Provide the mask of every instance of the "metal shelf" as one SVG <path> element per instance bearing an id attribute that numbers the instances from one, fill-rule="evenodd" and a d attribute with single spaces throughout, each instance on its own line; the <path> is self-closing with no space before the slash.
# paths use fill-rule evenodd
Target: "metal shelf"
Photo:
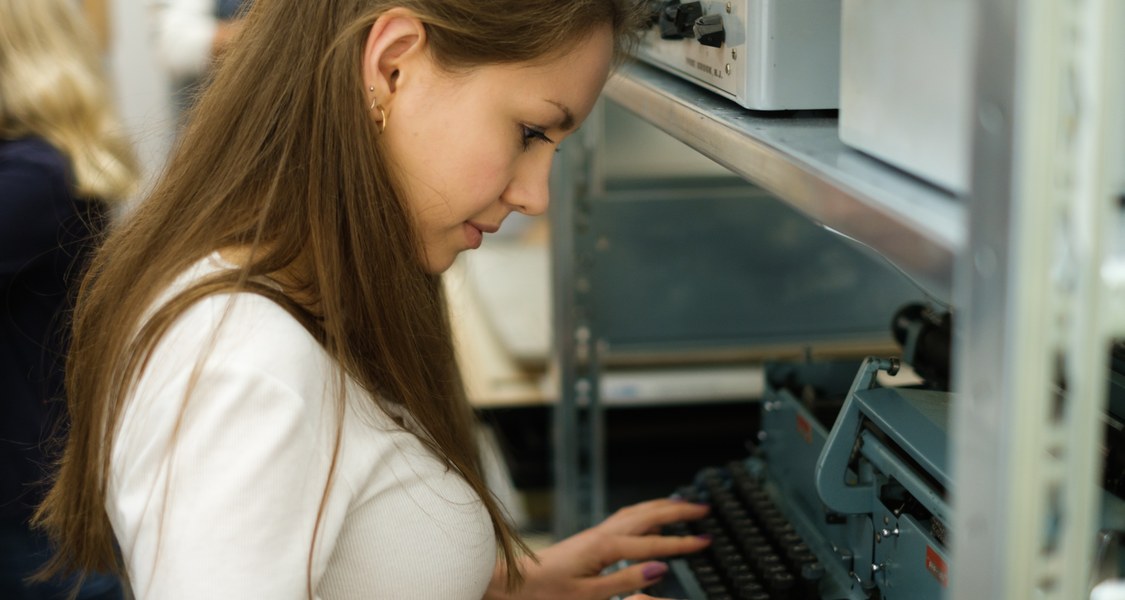
<path id="1" fill-rule="evenodd" d="M 717 95 L 644 64 L 633 62 L 622 67 L 606 86 L 606 96 L 721 165 L 771 191 L 815 221 L 870 246 L 943 297 L 950 297 L 955 258 L 966 247 L 967 209 L 957 197 L 841 144 L 836 118 L 821 115 L 777 114 L 746 110 Z"/>

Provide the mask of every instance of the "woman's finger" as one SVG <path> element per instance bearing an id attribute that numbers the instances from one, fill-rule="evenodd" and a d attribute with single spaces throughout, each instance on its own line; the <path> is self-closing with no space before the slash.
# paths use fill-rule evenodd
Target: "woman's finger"
<path id="1" fill-rule="evenodd" d="M 620 560 L 645 560 L 694 553 L 706 548 L 711 542 L 710 537 L 684 536 L 617 536 L 608 540 L 602 547 L 604 564 L 611 564 Z"/>
<path id="2" fill-rule="evenodd" d="M 607 530 L 617 533 L 640 535 L 654 531 L 665 525 L 676 522 L 696 520 L 707 515 L 710 510 L 709 505 L 689 502 L 677 499 L 661 499 L 635 505 L 622 509 L 604 521 L 601 526 Z"/>
<path id="3" fill-rule="evenodd" d="M 590 581 L 590 590 L 595 597 L 610 597 L 647 587 L 663 579 L 669 568 L 666 563 L 653 561 L 633 565 L 595 578 Z"/>

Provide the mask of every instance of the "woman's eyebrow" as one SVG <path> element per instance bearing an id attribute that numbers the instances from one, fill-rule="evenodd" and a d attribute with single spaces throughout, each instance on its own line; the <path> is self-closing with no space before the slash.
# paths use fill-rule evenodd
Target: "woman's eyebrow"
<path id="1" fill-rule="evenodd" d="M 548 99 L 546 101 L 557 107 L 563 114 L 563 118 L 558 127 L 566 132 L 574 128 L 575 120 L 572 111 L 566 106 L 560 102 Z"/>

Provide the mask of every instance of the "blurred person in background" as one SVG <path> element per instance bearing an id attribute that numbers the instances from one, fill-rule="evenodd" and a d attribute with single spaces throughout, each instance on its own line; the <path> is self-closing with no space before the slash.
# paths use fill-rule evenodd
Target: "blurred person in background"
<path id="1" fill-rule="evenodd" d="M 113 205 L 131 192 L 137 176 L 133 157 L 112 114 L 94 37 L 73 0 L 0 0 L 0 599 L 12 600 L 65 598 L 74 581 L 30 583 L 27 579 L 47 561 L 51 553 L 46 537 L 30 528 L 29 520 L 46 487 L 50 435 L 64 430 L 63 372 L 70 304 L 89 252 L 107 224 Z M 77 598 L 114 600 L 123 596 L 117 578 L 91 574 Z"/>
<path id="2" fill-rule="evenodd" d="M 156 51 L 160 62 L 166 69 L 172 81 L 174 110 L 181 118 L 196 96 L 214 61 L 224 53 L 231 39 L 235 36 L 242 26 L 241 16 L 249 6 L 251 0 L 155 0 L 152 5 L 152 19 Z"/>

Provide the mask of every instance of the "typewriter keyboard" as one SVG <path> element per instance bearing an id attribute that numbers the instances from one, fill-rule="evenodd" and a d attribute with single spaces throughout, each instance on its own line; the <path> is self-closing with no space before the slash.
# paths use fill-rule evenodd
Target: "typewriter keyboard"
<path id="1" fill-rule="evenodd" d="M 687 501 L 709 503 L 712 509 L 708 517 L 698 521 L 671 525 L 664 530 L 670 535 L 710 535 L 713 543 L 703 552 L 684 558 L 708 600 L 819 600 L 818 586 L 825 573 L 823 566 L 763 488 L 762 483 L 747 471 L 741 462 L 733 462 L 723 467 L 709 467 L 699 472 L 693 484 L 679 488 L 675 493 Z"/>

